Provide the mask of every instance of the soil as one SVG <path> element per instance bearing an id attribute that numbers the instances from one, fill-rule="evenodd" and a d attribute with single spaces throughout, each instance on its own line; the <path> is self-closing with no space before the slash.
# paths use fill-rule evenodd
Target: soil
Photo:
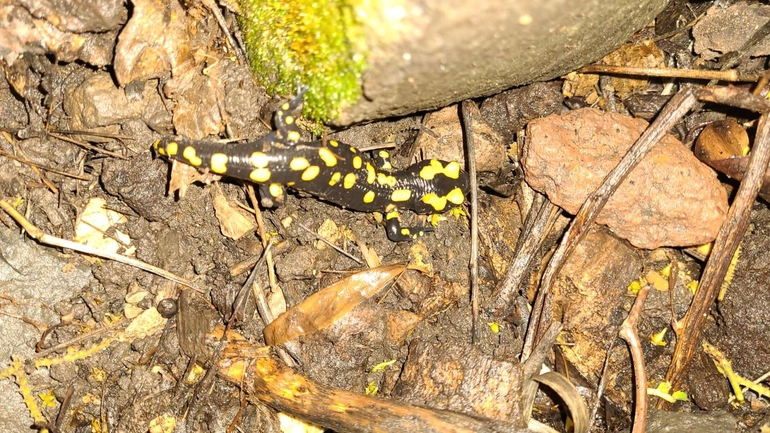
<path id="1" fill-rule="evenodd" d="M 559 80 L 518 88 L 480 101 L 476 128 L 484 133 L 478 227 L 480 233 L 479 288 L 482 322 L 474 330 L 470 289 L 471 232 L 468 215 L 449 216 L 430 233 L 414 242 L 394 243 L 387 239 L 380 215 L 353 212 L 296 191 L 278 207 L 260 210 L 261 228 L 254 223 L 255 202 L 248 183 L 182 171 L 151 151 L 151 144 L 163 136 L 255 138 L 270 132 L 273 111 L 288 95 L 270 97 L 228 53 L 218 24 L 200 5 L 190 7 L 201 18 L 190 43 L 200 51 L 172 73 L 119 86 L 114 63 L 96 65 L 101 49 L 87 59 L 61 61 L 49 53 L 28 52 L 4 66 L 7 79 L 0 82 L 0 195 L 45 234 L 68 240 L 77 238 L 82 227 L 98 225 L 85 217 L 95 202 L 98 217 L 112 221 L 104 228 L 96 227 L 100 244 L 189 280 L 192 289 L 136 267 L 29 240 L 9 214 L 0 213 L 0 342 L 0 359 L 14 359 L 0 374 L 0 431 L 27 431 L 32 424 L 63 432 L 96 431 L 279 431 L 283 422 L 269 402 L 248 397 L 243 386 L 216 373 L 224 342 L 212 342 L 212 332 L 227 326 L 255 347 L 264 346 L 266 319 L 248 285 L 252 273 L 275 316 L 355 273 L 380 265 L 400 264 L 409 267 L 394 283 L 388 281 L 328 326 L 300 336 L 288 350 L 296 363 L 294 371 L 328 387 L 390 398 L 526 427 L 529 414 L 518 411 L 525 400 L 524 368 L 517 362 L 523 346 L 529 311 L 544 268 L 572 215 L 559 213 L 525 273 L 524 283 L 501 310 L 491 310 L 516 252 L 535 193 L 525 184 L 517 155 L 527 141 L 520 131 L 531 120 L 586 105 L 595 95 L 563 96 Z M 664 379 L 676 340 L 671 331 L 660 346 L 648 340 L 685 313 L 705 261 L 685 248 L 638 249 L 603 226 L 595 226 L 570 259 L 555 288 L 556 316 L 566 327 L 548 364 L 578 384 L 592 400 L 603 377 L 606 388 L 593 431 L 621 431 L 629 427 L 633 410 L 633 374 L 626 347 L 612 343 L 633 302 L 629 285 L 676 262 L 680 278 L 649 297 L 639 326 L 653 388 Z M 704 335 L 730 360 L 736 372 L 752 380 L 770 369 L 765 319 L 770 303 L 767 287 L 768 203 L 758 200 L 726 298 L 713 308 Z M 461 140 L 441 139 L 462 136 L 460 118 L 452 108 L 425 117 L 424 113 L 337 130 L 325 129 L 320 137 L 339 140 L 359 148 L 391 147 L 395 166 L 405 167 L 428 152 L 431 158 L 454 159 L 462 150 Z M 688 377 L 689 401 L 676 402 L 676 411 L 696 414 L 700 419 L 651 418 L 661 425 L 707 425 L 702 429 L 759 429 L 768 417 L 767 395 L 746 394 L 750 404 L 731 406 L 731 390 L 711 359 L 699 353 Z M 106 0 L 97 27 L 82 25 L 120 49 L 117 36 L 129 15 Z M 676 133 L 683 142 L 703 119 L 731 117 L 751 126 L 756 117 L 747 112 L 708 107 L 688 116 Z M 656 111 L 667 101 L 658 97 L 665 83 L 651 79 L 627 98 L 608 96 L 620 105 L 644 102 L 645 112 Z M 563 429 L 566 419 L 559 410 L 559 396 L 540 392 L 535 401 L 539 420 Z M 126 325 L 150 311 L 158 316 L 153 324 L 131 334 Z M 696 55 L 664 40 L 660 45 L 693 61 Z M 742 66 L 749 72 L 762 71 L 762 62 L 748 58 Z M 266 265 L 260 260 L 269 241 L 274 242 Z M 738 184 L 720 175 L 721 183 L 730 191 Z M 235 219 L 243 222 L 237 235 L 232 232 Z M 21 395 L 31 396 L 36 405 L 22 403 Z M 424 216 L 406 214 L 407 219 L 423 221 Z M 303 131 L 303 140 L 319 138 Z M 322 236 L 343 252 L 324 244 Z M 316 309 L 332 309 L 333 301 Z"/>

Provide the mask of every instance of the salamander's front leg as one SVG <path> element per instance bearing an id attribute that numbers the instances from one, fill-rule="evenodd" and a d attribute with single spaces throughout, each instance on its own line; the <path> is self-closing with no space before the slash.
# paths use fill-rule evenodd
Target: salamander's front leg
<path id="1" fill-rule="evenodd" d="M 390 151 L 383 149 L 376 152 L 372 157 L 376 165 L 376 167 L 380 170 L 389 172 L 393 170 L 393 167 L 390 160 Z"/>
<path id="2" fill-rule="evenodd" d="M 256 186 L 258 186 L 260 201 L 260 205 L 265 208 L 274 208 L 283 205 L 286 199 L 286 193 L 285 189 L 281 184 L 275 183 L 261 183 Z"/>
<path id="3" fill-rule="evenodd" d="M 399 213 L 396 209 L 387 213 L 385 225 L 387 235 L 390 240 L 396 242 L 414 240 L 424 235 L 425 233 L 434 231 L 434 228 L 430 226 L 422 226 L 402 227 L 399 217 Z"/>
<path id="4" fill-rule="evenodd" d="M 275 131 L 273 132 L 278 139 L 276 144 L 283 143 L 292 146 L 300 140 L 301 132 L 296 122 L 301 113 L 301 109 L 303 102 L 303 96 L 307 89 L 303 89 L 292 99 L 283 103 L 275 112 L 274 117 Z"/>

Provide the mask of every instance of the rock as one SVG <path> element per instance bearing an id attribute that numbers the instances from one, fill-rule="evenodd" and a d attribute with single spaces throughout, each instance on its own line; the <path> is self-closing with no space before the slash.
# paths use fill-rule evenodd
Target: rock
<path id="1" fill-rule="evenodd" d="M 673 136 L 666 135 L 633 171 L 613 195 L 597 219 L 598 223 L 607 225 L 615 234 L 640 248 L 652 249 L 664 246 L 687 246 L 703 244 L 714 240 L 728 209 L 726 192 L 717 179 L 715 172 L 697 160 L 693 154 Z M 589 194 L 599 186 L 606 175 L 621 159 L 647 126 L 646 121 L 588 108 L 573 111 L 561 116 L 550 116 L 532 121 L 527 128 L 528 141 L 521 160 L 527 183 L 534 189 L 544 193 L 556 204 L 572 214 L 576 213 Z"/>
<path id="2" fill-rule="evenodd" d="M 361 78 L 364 94 L 354 105 L 343 109 L 335 124 L 346 125 L 364 120 L 398 116 L 419 111 L 434 110 L 463 100 L 496 94 L 504 90 L 537 81 L 548 81 L 602 57 L 624 43 L 636 30 L 645 27 L 667 3 L 659 0 L 603 2 L 564 0 L 546 2 L 485 0 L 469 2 L 462 0 L 403 1 L 377 14 L 359 10 L 368 44 L 367 69 Z"/>
<path id="3" fill-rule="evenodd" d="M 719 6 L 712 6 L 703 18 L 693 27 L 694 51 L 707 60 L 711 60 L 717 58 L 723 53 L 738 51 L 760 27 L 767 23 L 770 16 L 770 6 L 759 4 L 750 5 L 740 2 L 726 8 Z M 764 56 L 770 54 L 770 40 L 765 38 L 756 45 L 748 55 L 754 57 Z"/>
<path id="4" fill-rule="evenodd" d="M 425 122 L 425 127 L 433 133 L 420 134 L 417 145 L 421 152 L 422 158 L 427 159 L 435 158 L 450 161 L 464 161 L 464 138 L 463 129 L 459 113 L 460 109 L 456 104 L 432 113 Z M 474 105 L 471 109 L 473 113 L 474 146 L 476 158 L 476 169 L 480 172 L 486 171 L 491 172 L 498 171 L 507 160 L 505 141 L 482 117 Z"/>
<path id="5" fill-rule="evenodd" d="M 734 416 L 730 414 L 722 412 L 706 413 L 687 413 L 652 410 L 648 413 L 646 433 L 664 433 L 675 432 L 696 431 L 703 433 L 732 432 L 736 430 L 737 423 Z"/>

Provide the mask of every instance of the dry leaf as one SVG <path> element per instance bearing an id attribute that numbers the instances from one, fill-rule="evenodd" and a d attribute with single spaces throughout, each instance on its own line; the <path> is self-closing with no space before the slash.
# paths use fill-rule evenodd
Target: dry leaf
<path id="1" fill-rule="evenodd" d="M 190 58 L 190 36 L 187 29 L 188 24 L 184 10 L 176 0 L 169 1 L 161 0 L 134 0 L 131 18 L 121 32 L 115 50 L 114 70 L 118 82 L 122 87 L 133 81 L 168 76 L 180 65 Z"/>
<path id="2" fill-rule="evenodd" d="M 238 240 L 244 235 L 250 233 L 255 229 L 256 225 L 254 218 L 245 211 L 231 204 L 221 192 L 217 188 L 213 202 L 216 216 L 220 224 L 220 229 L 223 235 L 234 240 Z"/>
<path id="3" fill-rule="evenodd" d="M 123 247 L 127 247 L 131 241 L 129 236 L 117 230 L 113 230 L 113 237 L 104 236 L 110 228 L 117 224 L 123 224 L 128 221 L 122 214 L 104 208 L 105 200 L 97 197 L 90 200 L 78 219 L 75 226 L 75 241 L 101 250 L 116 253 Z M 130 255 L 133 251 L 133 247 L 124 253 Z"/>
<path id="4" fill-rule="evenodd" d="M 363 301 L 377 293 L 391 281 L 403 272 L 405 268 L 400 265 L 392 265 L 359 272 L 341 280 L 323 289 L 307 298 L 279 317 L 264 329 L 264 335 L 268 345 L 279 345 L 297 338 L 329 327 L 352 310 Z"/>

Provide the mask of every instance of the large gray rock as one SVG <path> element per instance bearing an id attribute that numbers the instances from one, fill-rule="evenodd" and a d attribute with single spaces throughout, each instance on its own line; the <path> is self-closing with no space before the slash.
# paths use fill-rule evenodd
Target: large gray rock
<path id="1" fill-rule="evenodd" d="M 590 0 L 553 0 L 546 2 L 535 2 L 524 0 L 411 0 L 392 7 L 378 17 L 368 17 L 369 67 L 363 78 L 364 98 L 342 113 L 336 123 L 343 124 L 440 108 L 465 99 L 491 95 L 506 89 L 536 81 L 550 80 L 600 58 L 622 44 L 637 30 L 650 23 L 667 3 L 663 0 L 597 2 Z"/>

